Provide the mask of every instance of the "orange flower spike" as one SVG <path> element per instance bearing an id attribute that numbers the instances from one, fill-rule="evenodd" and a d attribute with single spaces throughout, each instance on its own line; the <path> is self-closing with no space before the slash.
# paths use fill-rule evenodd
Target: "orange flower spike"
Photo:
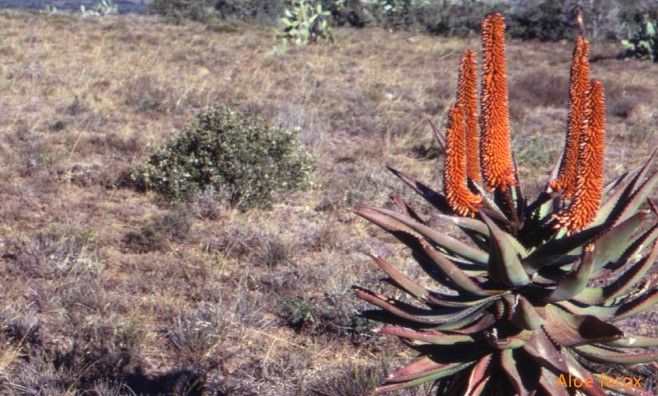
<path id="1" fill-rule="evenodd" d="M 602 83 L 598 81 L 593 81 L 587 93 L 586 101 L 588 108 L 586 115 L 587 119 L 581 132 L 574 197 L 569 207 L 557 216 L 558 227 L 566 227 L 569 233 L 582 230 L 594 221 L 599 210 L 603 186 L 605 138 L 605 114 L 604 91 Z"/>
<path id="2" fill-rule="evenodd" d="M 548 186 L 555 190 L 562 192 L 563 196 L 567 198 L 571 198 L 576 188 L 576 178 L 579 144 L 582 125 L 584 121 L 585 105 L 585 98 L 586 92 L 589 88 L 589 45 L 584 37 L 578 36 L 573 54 L 571 70 L 569 94 L 569 110 L 565 150 L 560 165 L 558 177 Z"/>
<path id="3" fill-rule="evenodd" d="M 498 12 L 488 16 L 482 23 L 483 67 L 481 103 L 481 134 L 480 157 L 483 178 L 488 189 L 506 191 L 507 187 L 515 185 L 514 169 L 512 159 L 509 120 L 508 97 L 505 54 L 505 27 L 504 18 Z"/>
<path id="4" fill-rule="evenodd" d="M 450 106 L 446 137 L 446 143 L 444 173 L 444 192 L 447 202 L 454 211 L 460 215 L 473 217 L 481 206 L 482 196 L 473 194 L 467 187 L 466 170 L 466 146 L 465 131 L 464 110 L 462 106 L 458 104 Z"/>
<path id="5" fill-rule="evenodd" d="M 475 52 L 468 50 L 463 53 L 459 71 L 458 86 L 457 103 L 463 107 L 465 113 L 466 123 L 466 159 L 467 177 L 476 183 L 481 184 L 479 157 L 479 138 L 477 106 L 477 67 L 476 63 Z"/>

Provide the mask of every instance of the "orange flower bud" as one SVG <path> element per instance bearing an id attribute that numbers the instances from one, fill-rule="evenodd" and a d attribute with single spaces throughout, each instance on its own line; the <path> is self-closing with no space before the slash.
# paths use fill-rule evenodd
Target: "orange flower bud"
<path id="1" fill-rule="evenodd" d="M 572 202 L 568 207 L 556 216 L 557 222 L 557 227 L 566 227 L 568 232 L 580 231 L 586 227 L 594 221 L 599 210 L 603 186 L 605 138 L 605 114 L 604 91 L 602 83 L 594 80 L 586 94 L 587 111 L 585 113 L 586 119 L 581 130 L 576 174 L 575 189 Z"/>
<path id="2" fill-rule="evenodd" d="M 588 61 L 589 53 L 589 45 L 585 38 L 579 35 L 573 54 L 571 70 L 569 96 L 569 112 L 565 147 L 560 166 L 558 175 L 556 180 L 552 181 L 549 187 L 562 193 L 564 197 L 571 198 L 576 188 L 576 180 L 577 166 L 580 137 L 583 122 L 585 122 L 586 92 L 589 88 L 589 65 Z"/>
<path id="3" fill-rule="evenodd" d="M 481 206 L 482 196 L 474 194 L 468 189 L 466 175 L 466 146 L 465 131 L 464 110 L 462 106 L 458 104 L 450 106 L 448 123 L 447 127 L 444 172 L 444 193 L 447 201 L 451 208 L 457 213 L 463 216 L 474 216 Z"/>
<path id="4" fill-rule="evenodd" d="M 467 177 L 476 183 L 481 184 L 479 157 L 479 138 L 477 106 L 477 67 L 476 63 L 475 52 L 468 50 L 463 53 L 460 67 L 458 81 L 458 86 L 457 103 L 463 107 L 465 115 L 466 141 L 466 161 Z"/>
<path id="5" fill-rule="evenodd" d="M 482 175 L 488 189 L 493 190 L 505 191 L 507 187 L 516 185 L 511 149 L 505 53 L 505 27 L 504 18 L 497 12 L 487 17 L 482 24 L 482 41 L 484 57 L 483 62 L 481 105 L 481 143 L 480 148 Z"/>

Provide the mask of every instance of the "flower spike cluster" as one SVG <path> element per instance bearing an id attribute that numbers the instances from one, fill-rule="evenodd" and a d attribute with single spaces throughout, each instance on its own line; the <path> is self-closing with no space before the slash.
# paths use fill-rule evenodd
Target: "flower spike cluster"
<path id="1" fill-rule="evenodd" d="M 485 18 L 482 25 L 483 69 L 481 103 L 481 161 L 482 175 L 488 189 L 504 192 L 507 188 L 516 184 L 511 149 L 505 53 L 505 24 L 503 16 L 497 12 Z"/>
<path id="2" fill-rule="evenodd" d="M 474 216 L 481 206 L 482 196 L 473 194 L 467 187 L 466 170 L 466 148 L 464 110 L 463 105 L 457 104 L 450 107 L 446 139 L 444 175 L 444 193 L 449 205 L 454 211 L 463 216 Z"/>
<path id="3" fill-rule="evenodd" d="M 517 183 L 512 157 L 509 118 L 504 36 L 505 28 L 504 18 L 495 12 L 482 22 L 483 69 L 481 86 L 479 135 L 477 121 L 477 75 L 475 55 L 472 51 L 464 51 L 459 71 L 457 103 L 450 108 L 448 125 L 444 173 L 444 190 L 447 202 L 453 211 L 463 216 L 474 216 L 482 206 L 483 197 L 469 189 L 468 180 L 484 185 L 489 190 L 511 194 L 509 188 Z M 560 193 L 561 197 L 570 200 L 568 205 L 552 216 L 555 221 L 555 228 L 565 228 L 568 234 L 582 230 L 595 220 L 600 205 L 603 182 L 605 112 L 603 86 L 599 81 L 589 82 L 589 44 L 581 35 L 577 40 L 572 59 L 569 92 L 569 113 L 565 147 L 556 179 L 549 184 L 549 188 Z"/>
<path id="4" fill-rule="evenodd" d="M 574 196 L 570 205 L 556 216 L 557 228 L 566 228 L 569 233 L 582 230 L 594 221 L 599 209 L 603 186 L 605 134 L 605 114 L 604 91 L 602 83 L 598 81 L 592 81 L 584 97 L 586 108 L 584 112 L 585 118 L 580 133 L 577 164 Z"/>
<path id="5" fill-rule="evenodd" d="M 439 230 L 397 196 L 392 197 L 400 211 L 360 204 L 354 212 L 385 230 L 408 247 L 423 272 L 440 287 L 433 291 L 425 280 L 417 282 L 379 256 L 370 255 L 387 276 L 386 281 L 397 289 L 394 297 L 355 286 L 356 296 L 380 309 L 363 315 L 386 324 L 377 333 L 396 336 L 421 354 L 418 358 L 389 375 L 375 393 L 393 391 L 439 380 L 442 394 L 461 395 L 485 394 L 568 395 L 557 376 L 591 377 L 590 362 L 634 365 L 658 362 L 658 351 L 644 349 L 658 347 L 658 337 L 632 335 L 613 324 L 658 306 L 658 276 L 649 276 L 658 258 L 658 221 L 642 206 L 646 201 L 658 214 L 658 206 L 649 199 L 658 181 L 658 171 L 652 170 L 658 157 L 658 149 L 639 170 L 622 175 L 604 190 L 605 109 L 603 83 L 589 80 L 588 44 L 581 36 L 574 49 L 570 83 L 570 105 L 566 148 L 554 169 L 560 170 L 548 178 L 546 190 L 531 200 L 523 193 L 511 152 L 505 75 L 504 22 L 498 13 L 487 18 L 482 27 L 484 57 L 480 98 L 480 137 L 473 126 L 477 103 L 475 57 L 472 52 L 463 52 L 456 103 L 449 108 L 445 140 L 433 128 L 445 152 L 443 194 L 395 169 L 390 170 L 438 211 L 432 218 L 461 231 L 461 239 Z M 600 396 L 621 390 L 616 384 L 600 382 L 577 390 L 589 396 Z M 648 391 L 637 387 L 623 394 L 650 395 Z M 480 170 L 469 173 L 479 150 Z M 605 282 L 593 282 L 605 275 Z"/>
<path id="6" fill-rule="evenodd" d="M 477 90 L 477 65 L 474 51 L 466 50 L 463 54 L 459 71 L 458 86 L 457 103 L 462 106 L 465 114 L 466 142 L 466 172 L 469 179 L 478 184 L 481 184 L 479 157 L 479 142 Z"/>
<path id="7" fill-rule="evenodd" d="M 589 45 L 584 37 L 578 36 L 573 54 L 570 79 L 569 98 L 569 111 L 566 140 L 564 152 L 560 165 L 558 176 L 554 181 L 550 183 L 549 187 L 556 191 L 560 192 L 565 198 L 571 198 L 575 192 L 576 186 L 576 181 L 577 165 L 579 154 L 580 135 L 583 123 L 587 121 L 585 120 L 586 102 L 586 92 L 589 88 Z"/>

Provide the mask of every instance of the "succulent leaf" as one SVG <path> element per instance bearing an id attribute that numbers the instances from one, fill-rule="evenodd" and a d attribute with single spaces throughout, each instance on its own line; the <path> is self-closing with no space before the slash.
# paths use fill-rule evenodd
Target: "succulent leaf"
<path id="1" fill-rule="evenodd" d="M 583 356 L 592 361 L 602 363 L 632 364 L 649 363 L 658 361 L 658 352 L 654 352 L 634 353 L 630 354 L 625 351 L 620 351 L 612 350 L 592 345 L 583 345 L 581 346 L 575 346 L 573 349 Z"/>
<path id="2" fill-rule="evenodd" d="M 572 346 L 596 342 L 608 342 L 616 340 L 622 337 L 623 333 L 616 327 L 601 320 L 594 316 L 586 316 L 574 314 L 565 311 L 552 305 L 548 305 L 545 309 L 547 319 L 544 325 L 544 328 L 550 339 L 564 346 Z"/>
<path id="3" fill-rule="evenodd" d="M 452 253 L 470 260 L 485 267 L 488 260 L 488 254 L 480 249 L 471 246 L 429 227 L 419 223 L 410 218 L 393 211 L 363 205 L 359 205 L 354 210 L 357 214 L 369 220 L 390 232 L 401 231 L 417 236 L 419 235 L 429 239 L 438 246 Z"/>
<path id="4" fill-rule="evenodd" d="M 594 269 L 599 270 L 611 261 L 617 261 L 630 244 L 632 238 L 643 222 L 648 215 L 648 211 L 640 211 L 617 225 L 605 233 L 594 242 Z"/>
<path id="5" fill-rule="evenodd" d="M 431 330 L 416 331 L 411 329 L 405 328 L 398 326 L 385 326 L 377 331 L 382 334 L 394 335 L 399 337 L 436 345 L 453 345 L 459 343 L 475 343 L 476 341 L 472 336 L 460 334 L 453 334 Z"/>
<path id="6" fill-rule="evenodd" d="M 489 229 L 491 236 L 491 252 L 488 265 L 490 279 L 511 286 L 524 286 L 530 283 L 530 279 L 521 262 L 521 258 L 525 252 L 519 252 L 518 249 L 519 244 L 512 242 L 513 237 L 503 231 L 490 219 L 482 212 L 481 216 Z"/>
<path id="7" fill-rule="evenodd" d="M 466 396 L 476 396 L 482 394 L 485 387 L 491 376 L 491 370 L 489 369 L 493 354 L 488 354 L 481 358 L 472 368 L 464 394 Z"/>
<path id="8" fill-rule="evenodd" d="M 594 267 L 596 251 L 595 245 L 590 244 L 585 248 L 581 258 L 580 264 L 576 270 L 570 273 L 566 274 L 563 278 L 559 280 L 554 291 L 548 296 L 547 301 L 554 302 L 571 299 L 573 297 L 577 295 L 585 289 Z"/>
<path id="9" fill-rule="evenodd" d="M 541 308 L 536 308 L 523 296 L 519 294 L 512 309 L 510 321 L 520 329 L 535 330 L 539 329 L 542 325 L 545 318 L 542 317 L 543 309 L 541 314 L 537 311 Z"/>
<path id="10" fill-rule="evenodd" d="M 394 373 L 385 381 L 386 385 L 381 386 L 376 389 L 376 393 L 380 393 L 407 388 L 449 376 L 461 371 L 473 365 L 474 361 L 462 363 L 450 363 L 444 364 L 434 361 L 428 357 L 424 357 L 400 369 Z"/>
<path id="11" fill-rule="evenodd" d="M 399 287 L 420 300 L 427 301 L 428 290 L 427 290 L 398 271 L 385 260 L 381 257 L 371 252 L 370 256 L 377 264 Z"/>
<path id="12" fill-rule="evenodd" d="M 501 365 L 504 370 L 504 372 L 510 380 L 514 388 L 516 394 L 522 396 L 526 396 L 530 394 L 531 389 L 529 389 L 524 385 L 522 377 L 519 371 L 519 366 L 516 361 L 514 357 L 514 349 L 506 349 L 501 352 L 500 357 L 501 361 Z"/>

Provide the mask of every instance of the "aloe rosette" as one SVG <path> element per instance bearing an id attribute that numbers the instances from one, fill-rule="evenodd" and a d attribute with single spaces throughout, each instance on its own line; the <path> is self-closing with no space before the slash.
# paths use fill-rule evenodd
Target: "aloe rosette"
<path id="1" fill-rule="evenodd" d="M 398 170 L 389 169 L 437 211 L 430 220 L 423 219 L 399 197 L 393 197 L 399 211 L 360 205 L 354 212 L 392 234 L 411 249 L 412 255 L 430 279 L 443 287 L 432 291 L 399 271 L 382 257 L 372 254 L 373 261 L 387 274 L 389 282 L 410 296 L 403 301 L 355 286 L 356 296 L 379 308 L 363 314 L 386 323 L 377 332 L 397 336 L 421 353 L 418 359 L 392 373 L 376 391 L 383 392 L 443 379 L 444 393 L 457 395 L 502 394 L 570 395 L 578 391 L 590 395 L 605 395 L 608 387 L 621 394 L 650 395 L 648 391 L 636 386 L 623 387 L 589 370 L 590 363 L 640 364 L 658 361 L 658 338 L 628 334 L 613 323 L 651 309 L 658 301 L 658 274 L 650 272 L 658 256 L 658 210 L 649 197 L 658 180 L 658 172 L 652 170 L 655 152 L 645 164 L 604 185 L 603 177 L 605 113 L 603 84 L 589 79 L 588 44 L 581 36 L 577 41 L 572 63 L 569 96 L 570 105 L 564 154 L 538 197 L 531 201 L 523 193 L 511 149 L 505 63 L 504 18 L 494 13 L 482 23 L 483 65 L 479 110 L 479 133 L 474 133 L 473 113 L 477 111 L 475 57 L 469 50 L 463 56 L 456 103 L 450 108 L 445 139 L 434 129 L 445 150 L 444 185 L 442 193 Z M 578 388 L 559 385 L 564 377 L 595 378 L 591 385 Z M 431 226 L 437 222 L 455 225 L 464 232 L 462 238 L 446 234 Z M 479 140 L 479 155 L 473 158 L 473 140 Z M 447 288 L 458 293 L 441 292 Z"/>

